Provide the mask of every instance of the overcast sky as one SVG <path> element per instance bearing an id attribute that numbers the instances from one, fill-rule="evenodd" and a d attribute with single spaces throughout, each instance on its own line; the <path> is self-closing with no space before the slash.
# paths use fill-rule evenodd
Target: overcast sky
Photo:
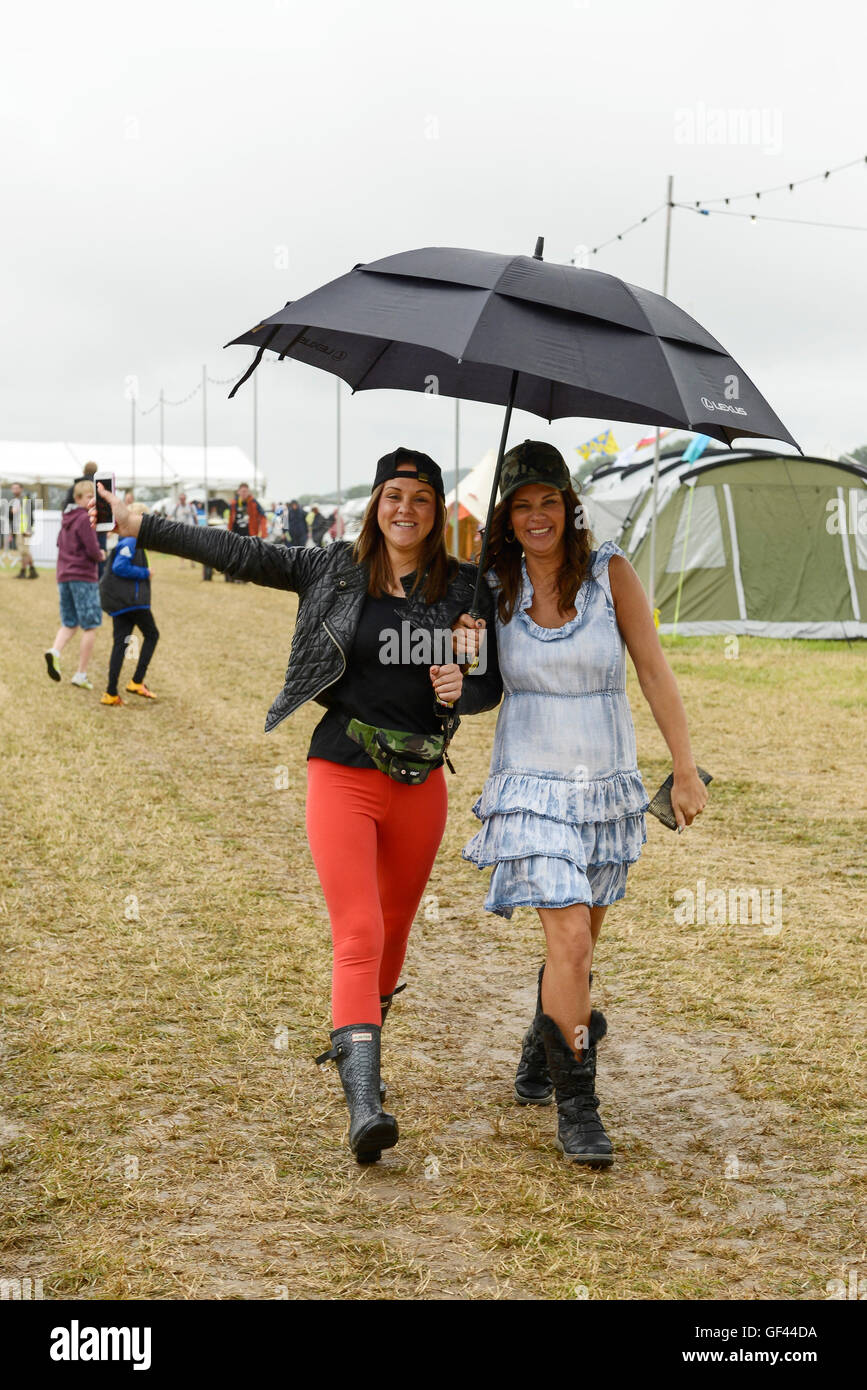
<path id="1" fill-rule="evenodd" d="M 3 147 L 2 439 L 121 442 L 130 438 L 126 377 L 138 378 L 140 407 L 189 394 L 206 363 L 212 377 L 229 377 L 247 366 L 251 350 L 221 346 L 284 304 L 363 262 L 415 246 L 442 245 L 531 254 L 537 234 L 545 236 L 545 259 L 568 262 L 577 248 L 602 242 L 663 202 L 669 172 L 677 201 L 764 189 L 867 155 L 864 8 L 851 3 L 737 0 L 711 5 L 695 0 L 464 0 L 301 3 L 297 0 L 48 2 L 6 8 L 0 74 Z M 674 211 L 669 293 L 739 360 L 806 451 L 837 454 L 867 440 L 867 233 Z M 286 361 L 259 369 L 259 455 L 271 498 L 334 484 L 334 377 Z M 370 479 L 377 456 L 401 443 L 421 449 L 453 468 L 454 402 L 409 393 L 343 390 L 343 474 L 346 485 Z M 731 211 L 867 226 L 867 163 L 803 189 L 731 204 Z M 589 262 L 654 291 L 662 289 L 663 213 Z M 518 413 L 510 439 L 550 438 L 575 462 L 574 446 L 609 424 L 623 446 L 645 431 L 606 420 L 546 422 Z M 229 403 L 226 387 L 210 387 L 209 440 L 252 450 L 252 391 L 250 383 Z M 469 466 L 498 440 L 502 412 L 493 406 L 462 406 L 461 462 Z M 168 441 L 195 444 L 201 439 L 201 398 L 165 413 Z M 139 440 L 157 442 L 157 412 L 139 420 Z"/>

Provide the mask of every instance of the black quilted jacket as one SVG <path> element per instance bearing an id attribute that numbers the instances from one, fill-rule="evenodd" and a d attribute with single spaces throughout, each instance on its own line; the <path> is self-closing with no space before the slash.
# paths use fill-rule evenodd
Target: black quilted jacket
<path id="1" fill-rule="evenodd" d="M 215 528 L 196 527 L 150 515 L 143 516 L 138 542 L 141 547 L 188 558 L 243 580 L 299 593 L 297 618 L 283 689 L 275 699 L 265 720 L 266 733 L 308 700 L 315 700 L 343 674 L 367 590 L 367 570 L 352 559 L 350 543 L 338 541 L 326 548 L 275 545 Z M 431 605 L 409 594 L 411 575 L 402 580 L 408 599 L 406 617 L 412 625 L 429 629 L 450 627 L 459 614 L 470 609 L 476 573 L 474 565 L 460 563 L 443 599 Z M 466 676 L 456 712 L 471 715 L 496 707 L 502 695 L 502 683 L 496 659 L 493 604 L 487 583 L 481 585 L 479 604 L 490 635 L 486 673 Z"/>

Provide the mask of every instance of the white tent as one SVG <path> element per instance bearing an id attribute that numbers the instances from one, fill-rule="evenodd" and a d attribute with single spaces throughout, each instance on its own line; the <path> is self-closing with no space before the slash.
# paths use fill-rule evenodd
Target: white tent
<path id="1" fill-rule="evenodd" d="M 244 480 L 262 492 L 266 481 L 259 475 L 254 481 L 252 461 L 237 445 L 208 447 L 206 460 L 201 445 L 166 445 L 163 451 L 153 445 L 136 445 L 134 460 L 131 444 L 98 444 L 61 441 L 0 441 L 0 484 L 6 487 L 15 480 L 27 485 L 68 485 L 74 477 L 82 475 L 85 462 L 95 461 L 103 471 L 114 472 L 118 486 L 126 488 L 136 485 L 172 489 L 182 486 L 189 492 L 203 489 L 205 474 L 209 491 L 234 490 Z"/>
<path id="2" fill-rule="evenodd" d="M 591 529 L 597 542 L 617 539 L 630 513 L 640 501 L 648 486 L 648 480 L 652 481 L 652 462 L 631 472 L 617 467 L 592 481 L 586 478 L 582 485 L 582 497 L 587 511 Z"/>
<path id="3" fill-rule="evenodd" d="M 647 439 L 620 452 L 610 463 L 598 467 L 581 481 L 581 495 L 586 507 L 591 529 L 597 542 L 616 540 L 625 525 L 634 518 L 643 500 L 652 488 L 653 468 L 653 440 Z M 665 467 L 681 456 L 669 453 L 660 460 L 661 478 Z M 662 431 L 663 436 L 672 431 Z"/>
<path id="4" fill-rule="evenodd" d="M 481 522 L 485 520 L 496 466 L 497 452 L 494 448 L 488 450 L 476 466 L 458 482 L 457 492 L 459 504 L 474 517 Z M 452 488 L 446 495 L 445 504 L 448 511 L 455 499 L 456 490 Z"/>

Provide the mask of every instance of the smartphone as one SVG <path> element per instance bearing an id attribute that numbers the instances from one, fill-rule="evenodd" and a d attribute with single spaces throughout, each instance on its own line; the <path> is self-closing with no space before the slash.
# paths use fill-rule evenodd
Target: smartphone
<path id="1" fill-rule="evenodd" d="M 110 504 L 100 495 L 96 485 L 100 482 L 108 491 L 115 492 L 115 475 L 111 473 L 97 473 L 93 478 L 96 506 L 96 523 L 95 528 L 97 532 L 109 532 L 114 530 L 115 524 Z"/>

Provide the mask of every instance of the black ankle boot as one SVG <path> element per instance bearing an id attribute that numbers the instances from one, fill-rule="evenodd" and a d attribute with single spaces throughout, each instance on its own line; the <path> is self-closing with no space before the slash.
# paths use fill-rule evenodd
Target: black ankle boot
<path id="1" fill-rule="evenodd" d="M 331 1032 L 332 1048 L 315 1059 L 318 1064 L 335 1059 L 350 1114 L 349 1144 L 358 1164 L 377 1162 L 383 1149 L 393 1147 L 398 1141 L 398 1128 L 396 1119 L 382 1110 L 379 1098 L 381 1027 L 374 1024 L 357 1024 L 342 1027 Z"/>
<path id="2" fill-rule="evenodd" d="M 541 996 L 541 984 L 545 965 L 539 970 L 537 995 L 536 1014 L 523 1040 L 522 1051 L 515 1077 L 515 1097 L 519 1104 L 547 1105 L 551 1103 L 554 1087 L 549 1073 L 543 1040 L 538 1032 L 537 1023 L 542 1013 Z M 592 987 L 593 976 L 591 971 L 588 981 Z"/>
<path id="3" fill-rule="evenodd" d="M 399 985 L 388 996 L 380 996 L 381 1018 L 381 1025 L 383 1028 L 392 1003 L 393 999 L 396 994 L 401 992 L 407 987 L 406 983 Z M 379 1083 L 380 1099 L 383 1104 L 386 1099 L 387 1095 L 387 1083 L 381 1078 Z"/>
<path id="4" fill-rule="evenodd" d="M 557 1144 L 566 1159 L 596 1167 L 607 1167 L 613 1163 L 613 1149 L 598 1113 L 599 1100 L 595 1093 L 597 1044 L 607 1031 L 607 1023 L 601 1012 L 592 1009 L 587 1044 L 579 1063 L 555 1021 L 542 1013 L 537 1022 L 537 1031 L 543 1039 L 549 1071 L 553 1080 L 558 1112 L 558 1131 Z"/>

